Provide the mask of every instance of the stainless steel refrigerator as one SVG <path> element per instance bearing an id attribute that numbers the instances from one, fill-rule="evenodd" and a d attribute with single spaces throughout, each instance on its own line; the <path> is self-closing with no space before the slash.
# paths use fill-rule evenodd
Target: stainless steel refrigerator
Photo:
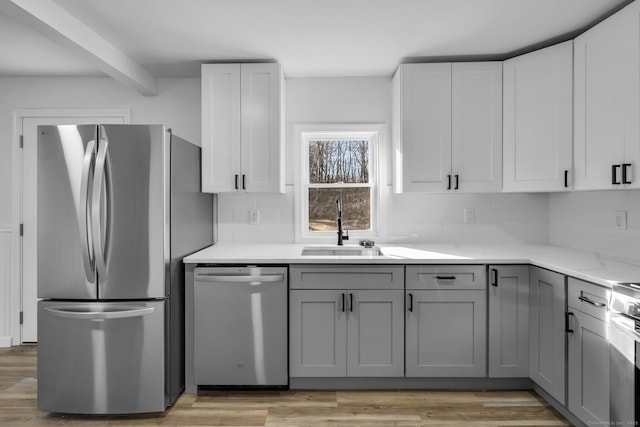
<path id="1" fill-rule="evenodd" d="M 160 412 L 174 402 L 184 387 L 184 256 L 214 243 L 214 195 L 201 193 L 200 148 L 175 136 L 162 125 L 60 125 L 38 127 L 37 253 L 38 302 L 38 407 L 43 411 L 85 414 L 116 414 Z"/>

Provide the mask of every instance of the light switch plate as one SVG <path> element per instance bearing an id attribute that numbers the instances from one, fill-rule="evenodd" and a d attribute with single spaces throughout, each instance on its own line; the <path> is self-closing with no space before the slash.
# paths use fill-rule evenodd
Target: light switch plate
<path id="1" fill-rule="evenodd" d="M 260 222 L 260 213 L 259 209 L 255 209 L 257 210 L 251 210 L 249 214 L 249 220 L 250 224 L 254 225 L 258 225 Z"/>
<path id="2" fill-rule="evenodd" d="M 468 224 L 475 223 L 475 208 L 464 208 L 464 223 Z"/>
<path id="3" fill-rule="evenodd" d="M 625 211 L 615 211 L 614 214 L 615 221 L 614 226 L 616 230 L 627 230 L 627 212 Z"/>

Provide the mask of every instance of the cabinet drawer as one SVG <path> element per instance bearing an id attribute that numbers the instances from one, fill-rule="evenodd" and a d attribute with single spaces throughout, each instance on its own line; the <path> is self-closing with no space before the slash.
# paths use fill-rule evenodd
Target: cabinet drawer
<path id="1" fill-rule="evenodd" d="M 484 265 L 430 265 L 426 266 L 406 266 L 406 279 L 407 289 L 486 289 L 486 269 Z"/>
<path id="2" fill-rule="evenodd" d="M 404 289 L 404 266 L 371 265 L 291 265 L 290 270 L 290 289 L 297 289 Z"/>
<path id="3" fill-rule="evenodd" d="M 573 278 L 568 278 L 568 306 L 597 318 L 608 322 L 608 304 L 611 292 L 608 288 Z"/>

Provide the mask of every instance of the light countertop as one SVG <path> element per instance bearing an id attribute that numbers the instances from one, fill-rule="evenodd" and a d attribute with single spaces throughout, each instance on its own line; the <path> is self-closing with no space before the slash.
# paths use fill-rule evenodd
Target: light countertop
<path id="1" fill-rule="evenodd" d="M 550 245 L 494 245 L 486 244 L 434 245 L 427 244 L 377 245 L 382 251 L 383 256 L 301 256 L 302 248 L 327 245 L 301 244 L 218 244 L 206 248 L 184 258 L 184 263 L 195 264 L 329 264 L 514 264 L 529 264 L 609 287 L 616 282 L 640 282 L 640 261 L 624 260 L 600 254 Z"/>

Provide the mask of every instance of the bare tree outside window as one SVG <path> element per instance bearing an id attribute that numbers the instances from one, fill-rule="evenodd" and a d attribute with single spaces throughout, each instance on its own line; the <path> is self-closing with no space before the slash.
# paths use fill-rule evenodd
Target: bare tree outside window
<path id="1" fill-rule="evenodd" d="M 309 169 L 309 192 L 308 196 L 309 204 L 309 231 L 337 231 L 335 199 L 339 194 L 342 198 L 343 208 L 343 225 L 345 229 L 354 230 L 371 230 L 371 191 L 369 171 L 370 165 L 370 152 L 369 141 L 365 139 L 333 139 L 329 140 L 310 140 L 308 148 Z"/>

